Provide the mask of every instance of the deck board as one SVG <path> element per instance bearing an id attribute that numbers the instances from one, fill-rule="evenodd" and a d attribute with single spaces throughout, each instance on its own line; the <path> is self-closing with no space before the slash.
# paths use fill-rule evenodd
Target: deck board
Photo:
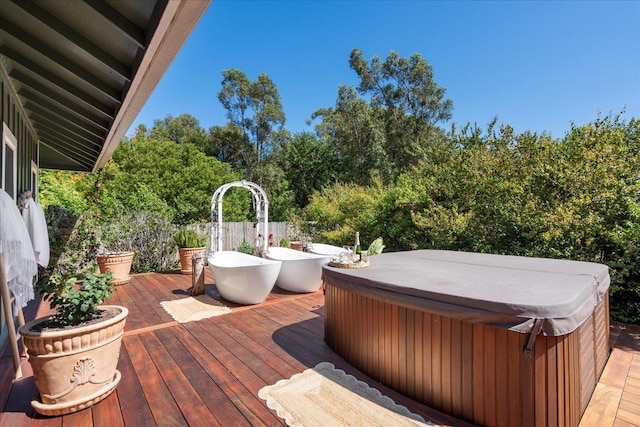
<path id="1" fill-rule="evenodd" d="M 0 426 L 22 427 L 99 426 L 115 427 L 170 425 L 276 426 L 285 424 L 257 395 L 261 388 L 326 361 L 377 388 L 384 394 L 418 414 L 446 426 L 468 426 L 468 424 L 418 403 L 378 383 L 351 366 L 329 348 L 324 341 L 324 298 L 322 290 L 309 294 L 294 294 L 275 288 L 265 303 L 246 307 L 226 302 L 233 312 L 226 315 L 183 324 L 175 322 L 159 302 L 187 297 L 191 284 L 191 276 L 174 273 L 133 275 L 131 283 L 119 287 L 109 302 L 126 306 L 130 311 L 118 365 L 122 378 L 116 392 L 90 409 L 61 417 L 43 417 L 33 411 L 29 402 L 37 391 L 27 359 L 22 360 L 23 378 L 12 382 L 10 356 L 4 348 L 0 360 Z M 580 426 L 640 426 L 640 327 L 612 323 L 611 342 L 614 349 Z M 416 374 L 420 381 L 447 380 L 446 372 L 432 373 L 429 366 L 420 366 Z M 48 312 L 48 306 L 34 302 L 25 311 L 29 319 Z M 208 293 L 219 296 L 207 268 L 204 282 Z M 461 381 L 471 387 L 472 378 L 453 378 L 451 398 L 457 398 L 455 386 Z M 454 346 L 447 335 L 434 340 L 441 348 Z M 474 334 L 472 330 L 453 330 L 451 339 Z M 422 330 L 423 319 L 414 319 L 415 328 L 405 333 L 416 334 Z M 383 313 L 372 321 L 378 322 L 402 313 Z M 513 385 L 505 382 L 498 391 L 502 393 Z M 495 368 L 508 369 L 499 365 L 486 368 L 488 376 Z M 482 408 L 490 419 L 491 410 Z M 433 340 L 427 333 L 423 339 Z M 363 340 L 370 338 L 353 336 Z"/>

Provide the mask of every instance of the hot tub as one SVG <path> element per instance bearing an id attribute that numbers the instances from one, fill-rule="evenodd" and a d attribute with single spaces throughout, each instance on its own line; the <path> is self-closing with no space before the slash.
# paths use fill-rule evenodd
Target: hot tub
<path id="1" fill-rule="evenodd" d="M 576 426 L 589 400 L 609 355 L 609 323 L 607 291 L 610 281 L 607 266 L 595 263 L 445 251 L 421 250 L 382 254 L 370 257 L 370 267 L 357 270 L 322 267 L 325 286 L 325 340 L 334 351 L 354 366 L 373 378 L 420 402 L 464 420 L 483 426 L 557 425 Z"/>

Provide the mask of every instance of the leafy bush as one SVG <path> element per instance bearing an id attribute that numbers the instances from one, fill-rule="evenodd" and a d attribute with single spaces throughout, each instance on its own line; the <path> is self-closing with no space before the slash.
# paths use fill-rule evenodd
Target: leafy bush
<path id="1" fill-rule="evenodd" d="M 98 248 L 98 241 L 96 232 L 98 228 L 98 223 L 94 215 L 88 211 L 79 216 L 67 226 L 72 227 L 51 228 L 56 244 L 51 246 L 52 255 L 49 270 L 50 274 L 65 277 L 74 277 L 83 278 L 97 269 L 96 256 Z M 54 218 L 48 216 L 59 211 L 50 206 L 46 212 L 48 224 L 52 224 Z"/>
<path id="2" fill-rule="evenodd" d="M 310 220 L 314 224 L 315 232 L 314 240 L 320 239 L 337 245 L 352 244 L 356 231 L 360 231 L 363 242 L 370 242 L 379 236 L 376 225 L 378 220 L 378 210 L 384 191 L 381 184 L 373 187 L 364 187 L 352 184 L 335 184 L 334 186 L 325 188 L 321 193 L 313 194 L 310 204 L 306 207 L 304 216 L 307 221 L 302 222 L 308 224 Z"/>
<path id="3" fill-rule="evenodd" d="M 52 260 L 47 274 L 56 274 L 65 277 L 73 276 L 82 278 L 96 271 L 96 254 L 101 253 L 131 251 L 136 252 L 131 271 L 135 273 L 172 270 L 177 264 L 173 239 L 175 228 L 167 218 L 156 212 L 122 212 L 107 219 L 90 212 L 86 212 L 78 217 L 67 237 L 60 233 L 55 249 L 52 245 Z M 49 209 L 47 214 L 54 211 Z"/>
<path id="4" fill-rule="evenodd" d="M 177 260 L 173 243 L 174 227 L 167 218 L 156 212 L 139 211 L 122 213 L 116 217 L 110 218 L 108 223 L 101 226 L 102 237 L 108 239 L 107 244 L 118 251 L 134 251 L 135 255 L 131 271 L 135 273 L 168 271 L 174 269 L 177 264 Z"/>
<path id="5" fill-rule="evenodd" d="M 58 206 L 63 207 L 69 212 L 78 215 L 87 210 L 89 203 L 78 187 L 78 183 L 87 178 L 87 173 L 76 173 L 65 171 L 58 171 L 43 169 L 39 169 L 39 190 L 38 199 L 45 210 L 49 206 Z"/>
<path id="6" fill-rule="evenodd" d="M 251 255 L 255 255 L 255 250 L 254 246 L 249 243 L 245 241 L 243 241 L 239 247 L 238 246 L 237 251 L 243 253 Z"/>

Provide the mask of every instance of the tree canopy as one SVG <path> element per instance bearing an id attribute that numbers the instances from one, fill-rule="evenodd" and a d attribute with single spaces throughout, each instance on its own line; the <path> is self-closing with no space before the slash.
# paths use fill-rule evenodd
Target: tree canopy
<path id="1" fill-rule="evenodd" d="M 336 152 L 343 169 L 340 179 L 362 184 L 367 184 L 377 177 L 382 177 L 385 183 L 390 183 L 399 175 L 415 166 L 424 159 L 426 146 L 433 140 L 441 137 L 441 130 L 435 125 L 451 119 L 452 101 L 444 98 L 445 89 L 436 84 L 432 67 L 417 53 L 408 58 L 401 57 L 393 50 L 383 63 L 378 56 L 374 56 L 369 63 L 364 59 L 360 50 L 355 49 L 351 52 L 349 64 L 361 80 L 356 89 L 349 86 L 340 86 L 335 107 L 316 110 L 311 118 L 322 120 L 315 128 L 320 136 L 327 139 Z M 353 153 L 360 153 L 355 158 Z"/>
<path id="2" fill-rule="evenodd" d="M 285 117 L 276 85 L 266 74 L 260 74 L 256 80 L 252 82 L 242 70 L 234 69 L 223 71 L 222 87 L 218 95 L 219 100 L 227 111 L 227 117 L 229 124 L 235 127 L 243 137 L 238 141 L 237 135 L 223 134 L 223 136 L 231 136 L 230 140 L 220 141 L 228 143 L 218 149 L 218 153 L 228 152 L 235 147 L 243 146 L 246 151 L 250 143 L 253 148 L 252 156 L 244 155 L 241 160 L 250 180 L 261 181 L 256 175 L 257 167 L 261 162 L 272 150 L 279 140 L 285 136 L 282 132 L 285 121 Z"/>

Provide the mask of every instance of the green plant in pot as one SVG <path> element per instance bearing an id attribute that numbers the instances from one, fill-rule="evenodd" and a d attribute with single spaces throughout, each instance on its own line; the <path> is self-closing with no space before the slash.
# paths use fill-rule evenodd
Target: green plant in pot
<path id="1" fill-rule="evenodd" d="M 181 269 L 181 274 L 191 274 L 193 269 L 192 264 L 192 259 L 195 254 L 200 253 L 205 254 L 206 248 L 207 236 L 191 228 L 183 227 L 176 232 L 173 238 L 175 244 L 178 248 L 180 257 Z"/>
<path id="2" fill-rule="evenodd" d="M 111 273 L 101 274 L 89 274 L 82 280 L 55 274 L 38 284 L 37 290 L 56 312 L 52 315 L 36 319 L 22 326 L 19 330 L 28 353 L 39 395 L 31 402 L 37 412 L 44 415 L 53 416 L 75 412 L 89 407 L 105 398 L 114 391 L 121 378 L 120 372 L 116 369 L 128 310 L 124 306 L 110 305 L 101 305 L 114 291 L 114 281 Z"/>

